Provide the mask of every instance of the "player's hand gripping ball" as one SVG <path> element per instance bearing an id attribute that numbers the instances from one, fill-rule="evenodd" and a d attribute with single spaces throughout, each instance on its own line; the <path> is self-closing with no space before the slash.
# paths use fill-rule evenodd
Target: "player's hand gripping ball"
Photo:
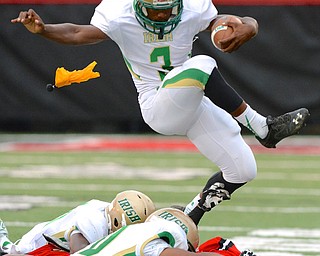
<path id="1" fill-rule="evenodd" d="M 213 25 L 211 29 L 211 39 L 214 46 L 219 50 L 223 51 L 220 41 L 229 37 L 233 32 L 233 28 L 230 26 L 226 25 L 227 22 L 232 22 L 241 24 L 242 23 L 240 19 L 238 17 L 231 15 L 227 15 L 218 19 Z"/>

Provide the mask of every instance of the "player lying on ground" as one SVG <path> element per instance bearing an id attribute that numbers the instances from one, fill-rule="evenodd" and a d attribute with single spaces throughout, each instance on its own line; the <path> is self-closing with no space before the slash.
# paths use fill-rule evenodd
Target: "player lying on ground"
<path id="1" fill-rule="evenodd" d="M 194 255 L 203 256 L 223 255 L 228 256 L 255 256 L 252 252 L 248 251 L 240 252 L 232 242 L 219 237 L 211 239 L 202 244 L 198 247 L 199 240 L 198 229 L 192 220 L 180 210 L 172 208 L 163 208 L 151 214 L 144 223 L 133 225 L 123 227 L 117 231 L 71 255 L 102 256 L 113 256 L 117 255 L 121 256 L 128 255 L 161 256 L 190 256 Z M 69 256 L 68 252 L 62 250 L 59 244 L 50 244 L 27 254 L 37 256 Z"/>
<path id="2" fill-rule="evenodd" d="M 144 222 L 149 215 L 156 209 L 154 204 L 150 198 L 141 192 L 132 190 L 128 190 L 117 194 L 113 201 L 110 203 L 98 200 L 92 200 L 75 208 L 68 212 L 50 221 L 37 224 L 34 228 L 24 235 L 18 243 L 14 243 L 9 240 L 7 230 L 3 222 L 0 219 L 0 251 L 11 254 L 25 254 L 45 245 L 48 241 L 44 235 L 66 242 L 62 245 L 69 249 L 71 253 L 75 252 L 117 230 L 123 226 Z"/>
<path id="3" fill-rule="evenodd" d="M 201 216 L 223 200 L 228 199 L 233 192 L 257 176 L 257 167 L 253 153 L 241 136 L 241 129 L 237 121 L 250 129 L 262 145 L 271 148 L 283 139 L 299 132 L 310 114 L 305 107 L 277 117 L 263 116 L 250 107 L 245 101 L 225 80 L 220 73 L 215 59 L 206 55 L 191 56 L 192 48 L 195 36 L 202 31 L 211 31 L 212 24 L 224 15 L 220 15 L 211 0 L 103 0 L 97 7 L 89 25 L 81 25 L 69 23 L 55 24 L 46 24 L 34 10 L 21 11 L 18 17 L 11 20 L 12 23 L 22 23 L 30 32 L 59 43 L 70 45 L 88 45 L 111 39 L 119 46 L 138 93 L 138 100 L 144 121 L 155 131 L 164 135 L 180 135 L 187 136 L 200 152 L 221 170 L 210 178 L 203 189 L 203 197 L 198 196 L 189 213 L 196 223 L 200 220 Z M 242 23 L 226 23 L 235 31 L 221 43 L 223 51 L 231 53 L 258 34 L 258 23 L 253 17 L 239 17 Z"/>

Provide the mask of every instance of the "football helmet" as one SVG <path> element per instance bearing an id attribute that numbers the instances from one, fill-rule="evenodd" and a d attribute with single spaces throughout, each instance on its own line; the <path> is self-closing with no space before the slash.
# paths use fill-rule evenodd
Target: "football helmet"
<path id="1" fill-rule="evenodd" d="M 148 216 L 156 210 L 155 206 L 152 200 L 147 196 L 141 192 L 133 190 L 129 190 L 118 193 L 114 199 L 110 204 L 105 210 L 108 221 L 108 227 L 109 233 L 114 232 L 122 227 L 127 225 L 140 223 L 145 221 Z"/>
<path id="2" fill-rule="evenodd" d="M 134 0 L 134 8 L 136 17 L 138 21 L 144 28 L 150 32 L 157 34 L 159 39 L 162 39 L 164 34 L 170 33 L 178 24 L 180 22 L 183 8 L 183 0 Z M 148 18 L 147 9 L 159 10 L 163 10 L 172 9 L 172 13 L 170 18 L 166 21 L 154 21 Z"/>
<path id="3" fill-rule="evenodd" d="M 149 215 L 149 216 L 146 220 L 146 222 L 151 221 L 156 217 L 157 218 L 161 218 L 170 221 L 172 221 L 179 225 L 183 230 L 186 233 L 189 247 L 189 251 L 195 251 L 199 244 L 199 235 L 197 226 L 195 224 L 191 218 L 182 211 L 178 209 L 172 208 L 163 208 L 156 211 Z"/>

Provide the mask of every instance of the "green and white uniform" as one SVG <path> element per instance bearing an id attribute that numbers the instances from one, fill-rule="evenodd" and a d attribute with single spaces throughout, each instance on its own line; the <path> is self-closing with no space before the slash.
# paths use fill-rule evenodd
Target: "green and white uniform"
<path id="1" fill-rule="evenodd" d="M 165 35 L 162 40 L 158 40 L 157 35 L 151 33 L 146 30 L 140 25 L 136 19 L 133 7 L 133 0 L 104 0 L 96 8 L 91 24 L 99 28 L 111 38 L 119 46 L 128 67 L 131 73 L 139 94 L 161 87 L 163 75 L 168 73 L 171 68 L 180 66 L 190 58 L 194 36 L 207 28 L 211 21 L 217 14 L 216 8 L 211 4 L 211 0 L 184 1 L 184 7 L 181 21 L 175 29 L 169 34 Z"/>
<path id="2" fill-rule="evenodd" d="M 184 250 L 188 249 L 186 234 L 176 223 L 166 220 L 158 219 L 155 221 L 147 222 L 123 227 L 112 234 L 92 244 L 72 255 L 80 255 L 91 256 L 95 255 L 100 256 L 157 256 L 166 248 L 179 248 Z"/>
<path id="3" fill-rule="evenodd" d="M 110 204 L 99 200 L 90 200 L 90 201 L 73 209 L 70 211 L 50 221 L 37 224 L 36 226 L 23 236 L 17 245 L 15 245 L 15 250 L 20 253 L 27 253 L 47 244 L 47 243 L 42 234 L 53 236 L 69 243 L 70 236 L 75 233 L 80 233 L 91 243 L 108 235 L 108 222 L 105 213 L 105 208 Z"/>
<path id="4" fill-rule="evenodd" d="M 131 74 L 138 93 L 138 98 L 143 119 L 152 129 L 161 134 L 168 135 L 186 135 L 199 150 L 210 160 L 218 166 L 226 180 L 233 183 L 244 183 L 254 178 L 256 174 L 256 163 L 252 151 L 240 135 L 240 127 L 230 114 L 220 108 L 204 95 L 204 90 L 210 75 L 217 64 L 213 58 L 203 55 L 191 57 L 193 41 L 196 35 L 207 28 L 212 20 L 217 17 L 217 10 L 210 0 L 184 0 L 181 20 L 175 29 L 160 40 L 156 35 L 148 31 L 140 25 L 135 16 L 133 5 L 133 0 L 104 0 L 97 6 L 90 23 L 101 30 L 119 46 L 127 66 Z"/>

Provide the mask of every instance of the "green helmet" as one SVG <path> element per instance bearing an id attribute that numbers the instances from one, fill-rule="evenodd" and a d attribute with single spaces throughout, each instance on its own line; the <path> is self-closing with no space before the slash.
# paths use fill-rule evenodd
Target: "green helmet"
<path id="1" fill-rule="evenodd" d="M 164 34 L 168 34 L 177 26 L 181 19 L 182 12 L 183 6 L 183 0 L 134 0 L 134 8 L 138 22 L 148 31 L 158 35 L 159 39 L 162 39 Z M 146 8 L 156 10 L 161 10 L 172 9 L 172 14 L 168 21 L 153 21 L 147 17 L 147 12 Z"/>

